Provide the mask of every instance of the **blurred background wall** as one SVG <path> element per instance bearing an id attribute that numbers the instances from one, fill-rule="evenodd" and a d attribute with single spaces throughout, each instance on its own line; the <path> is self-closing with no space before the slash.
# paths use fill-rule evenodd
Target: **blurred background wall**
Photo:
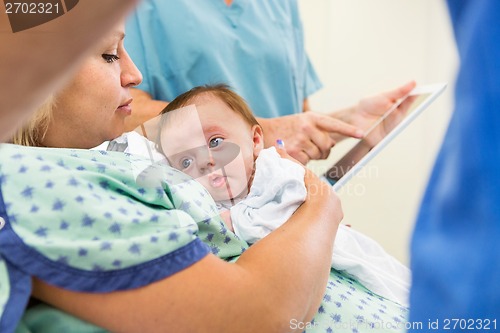
<path id="1" fill-rule="evenodd" d="M 408 265 L 409 241 L 420 202 L 437 152 L 448 123 L 452 107 L 453 84 L 458 60 L 446 6 L 443 0 L 298 0 L 300 7 L 305 34 L 306 49 L 324 85 L 323 89 L 310 97 L 312 110 L 326 112 L 353 105 L 362 97 L 392 89 L 412 79 L 421 84 L 440 82 L 449 82 L 448 88 L 426 111 L 401 134 L 356 177 L 340 192 L 345 216 L 345 223 L 379 241 L 387 251 Z M 309 163 L 310 167 L 317 172 L 323 172 L 351 143 L 347 142 L 335 148 L 327 161 Z"/>

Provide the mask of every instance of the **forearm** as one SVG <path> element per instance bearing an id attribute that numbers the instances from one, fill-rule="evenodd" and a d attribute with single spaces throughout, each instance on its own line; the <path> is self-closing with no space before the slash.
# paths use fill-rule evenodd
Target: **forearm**
<path id="1" fill-rule="evenodd" d="M 315 178 L 314 187 L 309 187 L 309 198 L 284 225 L 248 249 L 236 263 L 228 263 L 210 255 L 178 273 L 155 283 L 136 289 L 103 294 L 77 293 L 52 287 L 36 280 L 34 284 L 34 295 L 43 300 L 77 316 L 113 331 L 128 332 L 146 331 L 201 332 L 290 332 L 290 320 L 305 322 L 310 320 L 318 308 L 324 292 L 330 268 L 331 255 L 335 233 L 342 216 L 338 199 L 332 195 L 328 186 Z"/>
<path id="2" fill-rule="evenodd" d="M 79 61 L 83 59 L 92 46 L 98 42 L 105 32 L 118 22 L 137 0 L 85 0 L 78 3 L 72 10 L 60 17 L 47 23 L 22 32 L 12 33 L 6 13 L 0 13 L 0 32 L 2 48 L 0 46 L 0 86 L 2 91 L 0 101 L 0 131 L 2 139 L 6 138 L 24 120 L 46 99 L 48 95 L 67 80 L 77 68 Z"/>

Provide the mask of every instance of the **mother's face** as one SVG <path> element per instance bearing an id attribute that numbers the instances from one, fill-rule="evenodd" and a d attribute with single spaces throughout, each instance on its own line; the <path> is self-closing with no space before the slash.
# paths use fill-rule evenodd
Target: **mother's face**
<path id="1" fill-rule="evenodd" d="M 124 130 L 124 120 L 132 113 L 131 105 L 132 100 L 129 88 L 138 85 L 142 80 L 142 76 L 124 48 L 123 43 L 124 29 L 121 27 L 116 29 L 100 43 L 99 47 L 90 55 L 74 78 L 60 93 L 56 94 L 56 102 L 46 136 L 42 143 L 46 146 L 76 148 L 92 148 L 105 141 L 113 139 L 122 134 Z"/>

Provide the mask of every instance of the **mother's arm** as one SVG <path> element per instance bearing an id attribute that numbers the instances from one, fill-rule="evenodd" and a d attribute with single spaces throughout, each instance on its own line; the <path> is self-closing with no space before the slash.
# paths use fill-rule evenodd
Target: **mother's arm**
<path id="1" fill-rule="evenodd" d="M 342 215 L 339 201 L 328 186 L 307 171 L 305 181 L 309 197 L 284 225 L 245 251 L 236 263 L 229 263 L 210 255 L 188 268 L 172 276 L 147 286 L 132 290 L 101 294 L 78 293 L 59 289 L 35 279 L 34 296 L 81 318 L 113 331 L 128 332 L 144 331 L 149 332 L 287 332 L 291 331 L 290 320 L 308 322 L 317 311 L 324 292 L 330 269 L 330 263 L 334 237 Z"/>

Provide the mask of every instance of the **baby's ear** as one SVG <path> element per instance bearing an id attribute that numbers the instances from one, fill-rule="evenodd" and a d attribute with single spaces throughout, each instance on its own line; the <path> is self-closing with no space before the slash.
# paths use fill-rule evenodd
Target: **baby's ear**
<path id="1" fill-rule="evenodd" d="M 260 151 L 264 148 L 264 142 L 263 131 L 260 125 L 253 125 L 251 130 L 253 138 L 253 149 L 254 155 L 255 157 L 259 155 Z"/>

